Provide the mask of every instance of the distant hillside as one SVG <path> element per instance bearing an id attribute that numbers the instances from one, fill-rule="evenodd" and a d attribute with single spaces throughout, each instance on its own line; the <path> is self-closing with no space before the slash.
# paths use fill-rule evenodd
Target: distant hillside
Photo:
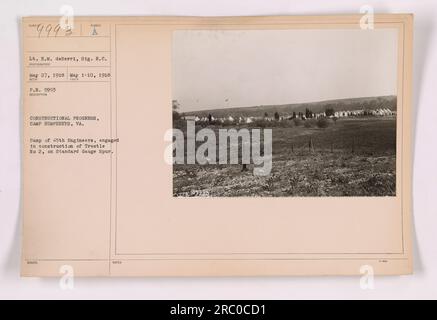
<path id="1" fill-rule="evenodd" d="M 266 111 L 270 117 L 276 112 L 280 114 L 292 114 L 293 112 L 305 112 L 306 107 L 315 113 L 323 112 L 328 108 L 332 108 L 336 111 L 357 110 L 363 109 L 368 110 L 373 110 L 383 108 L 387 108 L 393 111 L 396 110 L 397 102 L 396 96 L 381 96 L 379 97 L 372 97 L 354 98 L 330 100 L 317 102 L 276 105 L 264 105 L 249 107 L 242 107 L 206 110 L 199 111 L 185 112 L 185 115 L 195 115 L 202 117 L 211 114 L 215 117 L 238 116 L 248 117 L 249 116 L 263 116 Z"/>

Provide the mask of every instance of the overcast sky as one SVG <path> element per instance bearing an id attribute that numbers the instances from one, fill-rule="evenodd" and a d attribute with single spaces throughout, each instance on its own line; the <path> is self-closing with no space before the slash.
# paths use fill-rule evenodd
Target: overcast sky
<path id="1" fill-rule="evenodd" d="M 181 112 L 219 108 L 309 102 L 332 99 L 388 95 L 396 95 L 397 49 L 397 29 L 359 30 L 354 29 L 334 30 L 330 29 L 318 30 L 295 30 L 206 31 L 175 31 L 173 35 L 173 99 L 177 99 L 181 106 Z"/>

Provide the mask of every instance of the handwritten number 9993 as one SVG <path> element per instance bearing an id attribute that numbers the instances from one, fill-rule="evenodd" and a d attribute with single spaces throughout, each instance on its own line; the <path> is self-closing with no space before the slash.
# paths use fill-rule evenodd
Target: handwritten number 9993
<path id="1" fill-rule="evenodd" d="M 59 32 L 61 28 L 59 24 L 57 24 L 54 26 L 51 24 L 41 24 L 41 23 L 36 26 L 36 29 L 38 33 L 38 37 L 48 37 L 52 36 L 57 37 Z M 68 33 L 65 34 L 68 35 Z"/>

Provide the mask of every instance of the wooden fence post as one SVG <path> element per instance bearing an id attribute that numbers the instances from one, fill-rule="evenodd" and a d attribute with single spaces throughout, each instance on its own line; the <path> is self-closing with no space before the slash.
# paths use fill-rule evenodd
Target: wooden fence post
<path id="1" fill-rule="evenodd" d="M 314 150 L 314 148 L 312 138 L 310 137 L 308 146 L 309 148 L 309 152 L 315 151 Z"/>

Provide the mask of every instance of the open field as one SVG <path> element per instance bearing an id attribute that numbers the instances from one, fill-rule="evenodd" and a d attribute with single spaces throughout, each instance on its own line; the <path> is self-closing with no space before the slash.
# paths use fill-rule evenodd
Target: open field
<path id="1" fill-rule="evenodd" d="M 331 119 L 328 128 L 307 127 L 302 124 L 296 125 L 290 121 L 285 125 L 273 127 L 273 146 L 271 175 L 265 176 L 254 176 L 252 170 L 254 165 L 248 165 L 248 171 L 241 171 L 242 165 L 173 165 L 173 196 L 332 196 L 395 196 L 396 188 L 396 117 L 370 117 L 368 118 L 352 118 L 340 119 L 333 123 Z M 220 127 L 210 126 L 216 131 Z M 239 125 L 236 129 L 244 127 Z"/>
<path id="2" fill-rule="evenodd" d="M 361 109 L 370 110 L 385 108 L 396 110 L 396 106 L 397 100 L 396 96 L 381 96 L 377 97 L 368 97 L 344 99 L 331 100 L 315 102 L 278 105 L 265 105 L 246 107 L 235 107 L 216 109 L 208 109 L 201 111 L 186 112 L 185 115 L 196 115 L 200 117 L 208 116 L 209 113 L 217 117 L 225 117 L 231 115 L 234 117 L 244 116 L 242 117 L 253 116 L 262 116 L 266 113 L 273 115 L 275 111 L 282 115 L 285 114 L 290 114 L 293 112 L 304 112 L 307 108 L 316 113 L 323 112 L 328 108 L 332 108 L 334 111 L 347 110 L 357 110 Z"/>

